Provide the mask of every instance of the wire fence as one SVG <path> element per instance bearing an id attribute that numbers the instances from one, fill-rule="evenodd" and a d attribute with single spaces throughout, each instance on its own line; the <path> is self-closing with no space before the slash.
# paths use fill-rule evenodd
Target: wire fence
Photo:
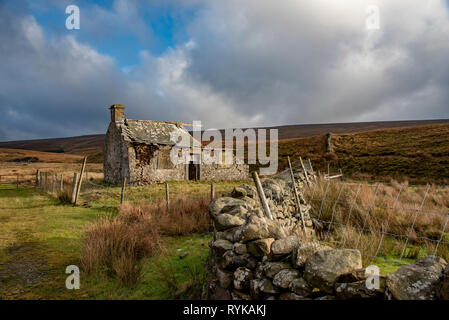
<path id="1" fill-rule="evenodd" d="M 30 185 L 35 184 L 36 180 L 36 176 L 32 174 L 4 174 L 0 175 L 0 185 L 9 186 L 18 188 L 19 186 L 26 185 Z"/>
<path id="2" fill-rule="evenodd" d="M 170 204 L 171 200 L 175 201 L 186 194 L 193 199 L 208 197 L 212 200 L 217 196 L 221 195 L 226 186 L 219 183 L 207 182 L 201 182 L 201 190 L 197 190 L 196 185 L 191 185 L 194 192 L 189 192 L 192 190 L 179 190 L 184 188 L 181 184 L 162 182 L 155 182 L 151 184 L 139 185 L 127 185 L 127 181 L 122 181 L 122 185 L 116 185 L 104 182 L 103 175 L 95 171 L 89 171 L 89 166 L 86 162 L 79 172 L 58 172 L 54 170 L 43 171 L 37 170 L 32 181 L 30 179 L 30 185 L 35 186 L 42 191 L 60 199 L 63 203 L 98 208 L 116 208 L 123 203 L 136 204 L 165 201 L 168 207 Z"/>
<path id="3" fill-rule="evenodd" d="M 309 161 L 308 162 L 303 165 L 313 179 L 310 183 L 305 183 L 300 193 L 311 207 L 310 212 L 315 223 L 318 239 L 335 247 L 359 249 L 365 258 L 386 260 L 404 264 L 425 255 L 436 255 L 449 260 L 449 186 L 409 185 L 405 183 L 375 183 L 329 179 L 325 177 L 317 178 Z M 169 202 L 168 184 L 155 184 L 149 187 L 129 187 L 131 191 L 124 196 L 125 186 L 119 187 L 103 183 L 101 179 L 95 179 L 86 165 L 85 171 L 80 172 L 76 178 L 68 174 L 59 174 L 52 172 L 38 172 L 34 175 L 21 175 L 13 174 L 0 176 L 0 183 L 8 184 L 12 187 L 27 184 L 36 186 L 46 192 L 56 194 L 66 191 L 72 199 L 82 173 L 83 177 L 79 190 L 79 194 L 84 202 L 101 206 L 117 207 L 124 199 L 129 203 L 153 200 L 165 200 Z M 214 199 L 214 185 L 211 183 L 211 199 Z M 202 194 L 208 190 L 203 188 Z"/>
<path id="4" fill-rule="evenodd" d="M 402 264 L 425 255 L 441 256 L 447 260 L 449 256 L 449 188 L 444 186 L 411 186 L 404 183 L 400 184 L 396 183 L 386 184 L 382 183 L 352 182 L 319 179 L 314 183 L 307 186 L 304 195 L 308 202 L 312 207 L 311 211 L 317 228 L 318 239 L 339 248 L 346 248 L 359 249 L 364 256 L 372 260 L 381 259 Z"/>

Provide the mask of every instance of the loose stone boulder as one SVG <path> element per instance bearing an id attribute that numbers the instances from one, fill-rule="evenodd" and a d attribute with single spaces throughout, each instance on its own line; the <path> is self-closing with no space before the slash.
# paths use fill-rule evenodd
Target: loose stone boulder
<path id="1" fill-rule="evenodd" d="M 285 198 L 291 195 L 291 192 L 286 192 L 286 188 L 287 184 L 285 180 L 281 179 L 274 178 L 272 179 L 267 179 L 262 182 L 262 186 L 265 194 L 268 199 L 271 199 L 277 203 L 281 203 L 284 199 Z"/>
<path id="2" fill-rule="evenodd" d="M 234 270 L 237 268 L 242 267 L 246 267 L 252 269 L 256 268 L 257 264 L 257 260 L 249 254 L 245 254 L 239 255 L 230 250 L 225 252 L 220 260 L 220 266 L 222 269 L 229 270 Z"/>
<path id="3" fill-rule="evenodd" d="M 251 296 L 255 299 L 256 299 L 260 298 L 262 294 L 277 294 L 279 293 L 279 289 L 274 286 L 272 282 L 269 279 L 263 278 L 259 279 L 255 279 L 250 282 L 250 290 Z"/>
<path id="4" fill-rule="evenodd" d="M 297 294 L 290 292 L 285 292 L 279 296 L 279 300 L 311 300 L 307 298 Z"/>
<path id="5" fill-rule="evenodd" d="M 266 238 L 268 239 L 263 239 L 252 241 L 247 243 L 247 248 L 249 253 L 256 257 L 260 257 L 267 256 L 270 254 L 271 249 L 270 249 L 272 244 L 275 240 L 272 238 Z"/>
<path id="6" fill-rule="evenodd" d="M 231 288 L 231 286 L 233 282 L 234 276 L 232 272 L 227 272 L 229 271 L 222 270 L 219 268 L 218 267 L 216 273 L 218 281 L 218 282 L 221 288 L 227 289 Z"/>
<path id="7" fill-rule="evenodd" d="M 335 250 L 322 250 L 317 252 L 307 259 L 305 266 L 304 275 L 305 280 L 315 287 L 329 294 L 333 294 L 334 290 L 334 285 L 337 279 L 341 274 L 362 268 L 362 261 L 360 252 L 358 250 L 346 249 L 337 249 Z"/>
<path id="8" fill-rule="evenodd" d="M 209 207 L 209 212 L 214 221 L 220 214 L 232 212 L 235 214 L 240 211 L 245 212 L 253 208 L 248 204 L 248 203 L 240 199 L 233 198 L 229 197 L 221 197 L 213 200 Z"/>
<path id="9" fill-rule="evenodd" d="M 241 226 L 245 223 L 245 219 L 242 218 L 238 216 L 225 213 L 217 216 L 215 220 L 215 224 L 216 229 L 220 231 L 235 227 Z"/>
<path id="10" fill-rule="evenodd" d="M 273 255 L 273 256 L 277 257 L 285 255 L 289 255 L 300 243 L 300 240 L 295 236 L 290 236 L 285 238 L 274 241 L 271 246 L 271 251 Z"/>
<path id="11" fill-rule="evenodd" d="M 339 283 L 350 283 L 365 280 L 367 279 L 369 275 L 366 274 L 366 269 L 363 268 L 363 269 L 354 270 L 350 272 L 346 273 L 343 274 L 339 276 L 336 282 Z"/>
<path id="12" fill-rule="evenodd" d="M 233 248 L 233 243 L 230 242 L 230 241 L 222 239 L 220 239 L 212 242 L 210 247 L 213 249 L 217 256 L 222 256 L 226 251 L 234 249 Z"/>
<path id="13" fill-rule="evenodd" d="M 292 259 L 292 263 L 295 268 L 303 268 L 308 258 L 317 252 L 323 250 L 328 250 L 333 249 L 327 246 L 322 245 L 317 242 L 302 242 L 298 244 L 298 246 L 293 250 Z"/>
<path id="14" fill-rule="evenodd" d="M 239 254 L 243 254 L 247 253 L 247 248 L 246 244 L 240 243 L 235 243 L 234 246 L 234 251 Z"/>
<path id="15" fill-rule="evenodd" d="M 303 279 L 305 278 L 296 278 L 298 279 L 293 279 L 290 283 L 288 288 L 296 294 L 303 297 L 307 297 L 311 295 L 313 290 L 313 288 Z"/>
<path id="16" fill-rule="evenodd" d="M 291 269 L 291 265 L 287 263 L 281 262 L 267 262 L 261 266 L 263 273 L 267 278 L 271 279 L 282 270 L 287 269 Z"/>
<path id="17" fill-rule="evenodd" d="M 401 300 L 433 300 L 437 298 L 438 291 L 440 288 L 443 271 L 447 264 L 443 259 L 430 256 L 416 262 L 415 264 L 403 266 L 394 273 L 387 275 L 387 282 L 388 292 L 391 298 Z"/>
<path id="18" fill-rule="evenodd" d="M 219 240 L 223 239 L 232 242 L 239 241 L 237 240 L 236 240 L 239 234 L 241 226 L 240 227 L 236 227 L 224 230 L 225 231 L 218 231 L 215 233 L 215 237 L 218 241 Z"/>
<path id="19" fill-rule="evenodd" d="M 207 288 L 208 294 L 205 298 L 212 300 L 231 300 L 231 296 L 230 291 L 222 287 L 215 281 L 211 281 L 208 285 Z"/>
<path id="20" fill-rule="evenodd" d="M 247 268 L 243 267 L 238 267 L 234 273 L 233 284 L 234 284 L 234 288 L 238 290 L 245 290 L 249 288 L 250 281 L 253 279 L 253 274 L 251 270 Z"/>
<path id="21" fill-rule="evenodd" d="M 247 223 L 240 227 L 239 231 L 236 234 L 234 241 L 238 241 L 244 243 L 254 240 L 260 239 L 271 238 L 278 239 L 286 237 L 285 232 L 280 225 L 276 221 L 264 218 L 259 217 L 252 214 L 247 221 Z"/>
<path id="22" fill-rule="evenodd" d="M 341 300 L 364 299 L 383 299 L 385 292 L 385 277 L 379 277 L 379 288 L 375 288 L 369 289 L 365 280 L 358 281 L 350 283 L 336 283 L 335 288 L 336 297 Z"/>
<path id="23" fill-rule="evenodd" d="M 232 300 L 251 300 L 251 296 L 248 294 L 243 292 L 237 291 L 239 290 L 234 289 L 231 294 Z"/>
<path id="24" fill-rule="evenodd" d="M 273 280 L 273 284 L 278 287 L 282 289 L 287 289 L 292 281 L 300 276 L 299 271 L 294 269 L 285 269 L 283 270 L 282 270 L 274 276 Z"/>
<path id="25" fill-rule="evenodd" d="M 231 196 L 234 198 L 243 198 L 245 197 L 254 198 L 252 199 L 257 198 L 257 190 L 255 186 L 247 184 L 244 184 L 237 187 L 235 187 L 231 193 Z"/>

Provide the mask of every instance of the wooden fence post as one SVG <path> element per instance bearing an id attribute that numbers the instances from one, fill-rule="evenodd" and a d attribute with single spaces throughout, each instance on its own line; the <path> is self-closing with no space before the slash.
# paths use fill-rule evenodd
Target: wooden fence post
<path id="1" fill-rule="evenodd" d="M 74 204 L 75 202 L 77 186 L 77 173 L 75 172 L 73 177 L 72 190 L 71 199 L 71 203 Z"/>
<path id="2" fill-rule="evenodd" d="M 42 190 L 43 188 L 43 172 L 40 172 L 39 186 Z"/>
<path id="3" fill-rule="evenodd" d="M 316 181 L 316 177 L 315 172 L 313 169 L 312 164 L 310 160 L 311 159 L 308 159 L 308 163 L 311 171 L 313 175 L 315 181 Z"/>
<path id="4" fill-rule="evenodd" d="M 169 196 L 169 187 L 167 182 L 165 182 L 165 186 L 166 198 L 166 204 L 167 210 L 169 209 L 169 205 L 170 201 Z"/>
<path id="5" fill-rule="evenodd" d="M 307 172 L 301 157 L 299 157 L 302 168 L 303 169 L 307 184 L 309 184 L 310 183 Z"/>
<path id="6" fill-rule="evenodd" d="M 56 191 L 56 174 L 53 174 L 52 177 L 51 193 L 55 193 Z"/>
<path id="7" fill-rule="evenodd" d="M 17 173 L 17 177 L 16 184 L 17 190 L 19 187 L 19 176 Z"/>
<path id="8" fill-rule="evenodd" d="M 211 187 L 210 194 L 211 201 L 213 201 L 215 197 L 214 190 L 214 185 L 215 184 L 211 183 Z"/>
<path id="9" fill-rule="evenodd" d="M 61 173 L 60 180 L 60 189 L 61 193 L 63 192 L 64 188 L 64 175 L 65 174 Z"/>
<path id="10" fill-rule="evenodd" d="M 36 186 L 39 187 L 39 181 L 40 171 L 41 170 L 37 169 L 36 174 Z"/>
<path id="11" fill-rule="evenodd" d="M 260 200 L 265 214 L 269 219 L 273 220 L 273 218 L 269 207 L 263 190 L 260 180 L 256 171 L 255 171 L 251 174 L 253 175 L 253 179 L 255 183 L 259 197 Z"/>
<path id="12" fill-rule="evenodd" d="M 82 179 L 84 171 L 86 165 L 87 157 L 84 158 L 84 159 L 80 173 L 79 180 L 77 186 L 76 194 L 75 196 L 75 200 L 74 204 L 76 205 L 79 197 L 80 189 L 81 191 Z"/>
<path id="13" fill-rule="evenodd" d="M 48 172 L 45 172 L 45 178 L 44 187 L 44 191 L 47 192 L 48 190 Z"/>
<path id="14" fill-rule="evenodd" d="M 291 163 L 289 156 L 288 157 L 288 163 L 290 171 L 291 180 L 292 180 L 295 198 L 297 206 L 301 216 L 304 234 L 306 236 L 307 236 L 306 231 L 306 227 L 304 217 L 304 215 L 301 207 L 299 195 L 296 187 L 296 183 Z"/>
<path id="15" fill-rule="evenodd" d="M 123 204 L 125 199 L 125 193 L 126 181 L 126 177 L 124 177 L 122 185 L 121 194 L 120 204 Z"/>

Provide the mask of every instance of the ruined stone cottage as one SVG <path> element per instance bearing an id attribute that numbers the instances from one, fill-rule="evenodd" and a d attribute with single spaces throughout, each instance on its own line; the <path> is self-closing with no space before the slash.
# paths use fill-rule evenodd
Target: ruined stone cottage
<path id="1" fill-rule="evenodd" d="M 106 135 L 103 156 L 104 181 L 118 185 L 126 178 L 129 184 L 147 184 L 172 180 L 239 180 L 248 178 L 249 167 L 245 164 L 217 164 L 204 164 L 201 158 L 201 154 L 192 147 L 195 140 L 181 124 L 170 122 L 143 120 L 133 120 L 124 118 L 124 105 L 117 104 L 110 106 L 111 120 Z M 171 159 L 170 153 L 174 147 L 179 154 L 189 154 L 191 159 L 198 159 L 175 164 Z M 173 137 L 179 137 L 176 142 Z M 224 151 L 222 152 L 233 152 L 233 150 Z"/>

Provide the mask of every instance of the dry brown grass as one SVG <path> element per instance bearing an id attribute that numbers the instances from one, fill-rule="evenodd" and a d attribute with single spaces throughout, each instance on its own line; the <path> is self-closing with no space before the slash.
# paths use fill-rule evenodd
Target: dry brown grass
<path id="1" fill-rule="evenodd" d="M 160 246 L 160 237 L 157 229 L 153 227 L 154 221 L 149 217 L 140 217 L 138 221 L 132 221 L 127 216 L 119 215 L 110 219 L 104 218 L 98 221 L 88 229 L 81 256 L 81 266 L 88 274 L 101 268 L 106 268 L 108 272 L 116 275 L 121 283 L 125 285 L 132 285 L 137 281 L 141 273 L 141 266 L 139 262 L 143 257 L 157 252 Z"/>
<path id="2" fill-rule="evenodd" d="M 84 270 L 88 273 L 104 268 L 111 274 L 116 275 L 122 284 L 130 286 L 137 282 L 141 274 L 141 258 L 158 253 L 161 248 L 161 235 L 181 235 L 199 232 L 206 232 L 211 230 L 211 221 L 208 214 L 208 207 L 210 200 L 203 198 L 191 199 L 180 198 L 173 199 L 168 210 L 165 202 L 135 205 L 127 204 L 120 206 L 118 215 L 111 218 L 104 218 L 99 220 L 88 229 L 81 256 L 81 264 Z"/>
<path id="3" fill-rule="evenodd" d="M 421 252 L 433 253 L 437 242 L 441 239 L 445 242 L 449 241 L 449 226 L 445 226 L 449 209 L 449 188 L 442 188 L 430 187 L 423 205 L 422 204 L 427 190 L 427 186 L 411 187 L 406 183 L 401 185 L 393 181 L 390 185 L 380 184 L 377 190 L 377 185 L 361 184 L 356 201 L 354 201 L 357 194 L 358 184 L 349 184 L 336 181 L 320 181 L 315 188 L 307 191 L 307 197 L 313 197 L 312 205 L 314 217 L 323 223 L 319 235 L 322 240 L 329 241 L 338 246 L 343 245 L 347 247 L 360 249 L 367 259 L 377 254 L 385 256 L 400 255 L 407 236 L 409 236 L 407 249 L 404 253 L 404 257 L 415 257 Z M 441 243 L 437 253 L 445 258 L 449 258 L 448 245 Z M 387 234 L 382 238 L 382 232 Z"/>
<path id="4" fill-rule="evenodd" d="M 154 202 L 152 203 L 136 205 L 126 204 L 122 205 L 119 210 L 121 214 L 129 215 L 146 216 L 151 215 L 157 222 L 157 228 L 162 235 L 183 235 L 198 232 L 207 232 L 212 230 L 211 221 L 208 212 L 208 207 L 210 203 L 210 197 L 204 197 L 192 198 L 181 197 L 170 200 L 169 210 L 167 210 L 165 201 Z"/>
<path id="5" fill-rule="evenodd" d="M 66 205 L 71 204 L 72 191 L 70 187 L 66 186 L 65 186 L 63 190 L 58 191 L 56 195 L 61 204 Z"/>
<path id="6" fill-rule="evenodd" d="M 26 162 L 29 158 L 34 160 L 34 162 L 67 163 L 74 163 L 78 162 L 82 160 L 83 156 L 79 155 L 71 154 L 50 152 L 46 152 L 31 150 L 14 149 L 0 148 L 0 162 Z"/>
<path id="7" fill-rule="evenodd" d="M 424 184 L 428 182 L 439 184 L 449 184 L 449 141 L 446 137 L 449 133 L 449 124 L 443 124 L 376 130 L 346 134 L 332 134 L 332 153 L 326 153 L 326 135 L 303 138 L 279 140 L 279 171 L 287 168 L 287 155 L 298 168 L 299 157 L 311 160 L 315 171 L 327 172 L 329 164 L 331 173 L 337 172 L 338 167 L 342 169 L 345 177 L 360 180 L 383 181 L 387 182 L 393 179 L 401 181 L 409 181 L 415 184 Z M 251 170 L 255 170 L 259 165 L 250 165 Z"/>
<path id="8" fill-rule="evenodd" d="M 446 137 L 449 133 L 449 125 L 442 125 L 420 126 L 409 128 L 403 128 L 379 130 L 354 134 L 335 135 L 333 139 L 334 148 L 340 165 L 346 174 L 358 179 L 366 178 L 378 181 L 380 176 L 384 182 L 391 178 L 398 180 L 407 180 L 415 184 L 424 184 L 428 182 L 434 182 L 440 184 L 449 184 L 449 141 Z"/>

